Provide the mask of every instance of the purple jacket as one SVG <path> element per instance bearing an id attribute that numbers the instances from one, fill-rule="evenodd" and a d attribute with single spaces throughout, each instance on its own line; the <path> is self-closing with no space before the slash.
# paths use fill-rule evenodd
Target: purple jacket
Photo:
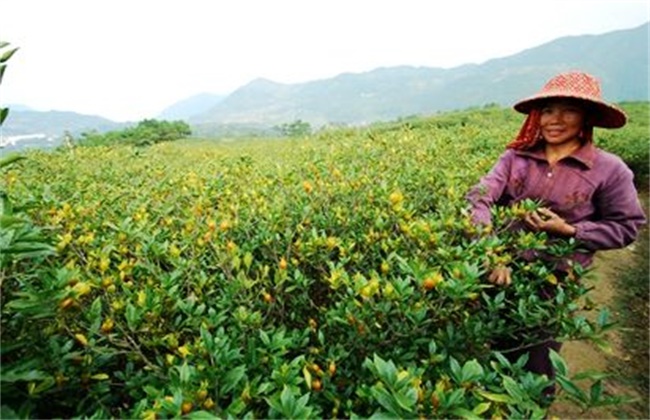
<path id="1" fill-rule="evenodd" d="M 589 143 L 551 167 L 546 158 L 542 147 L 528 151 L 506 150 L 491 171 L 466 195 L 472 207 L 472 217 L 476 224 L 491 224 L 490 208 L 494 205 L 508 205 L 527 199 L 541 200 L 544 206 L 549 208 L 576 228 L 575 237 L 587 252 L 574 255 L 574 260 L 586 268 L 592 261 L 594 251 L 625 247 L 636 239 L 640 226 L 646 222 L 633 181 L 633 173 L 618 156 L 604 151 Z"/>

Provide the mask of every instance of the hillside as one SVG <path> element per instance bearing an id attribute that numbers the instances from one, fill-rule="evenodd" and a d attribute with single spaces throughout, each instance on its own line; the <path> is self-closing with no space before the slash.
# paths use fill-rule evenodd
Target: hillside
<path id="1" fill-rule="evenodd" d="M 348 73 L 329 79 L 297 84 L 282 84 L 258 78 L 222 100 L 207 112 L 193 117 L 190 122 L 197 125 L 248 124 L 261 124 L 274 125 L 301 119 L 316 125 L 339 123 L 355 125 L 413 115 L 420 115 L 493 103 L 509 105 L 517 99 L 539 89 L 540 83 L 560 71 L 578 69 L 593 73 L 603 80 L 605 94 L 611 101 L 648 100 L 648 24 L 633 29 L 612 32 L 601 35 L 588 35 L 562 38 L 508 57 L 491 60 L 479 65 L 466 65 L 450 69 L 403 66 L 377 69 L 370 72 L 354 74 Z"/>
<path id="2" fill-rule="evenodd" d="M 80 114 L 75 112 L 53 111 L 44 112 L 31 110 L 22 106 L 10 107 L 10 112 L 2 127 L 0 139 L 0 148 L 3 152 L 16 151 L 28 148 L 49 148 L 59 145 L 66 131 L 73 135 L 77 135 L 83 132 L 92 131 L 104 132 L 124 128 L 126 124 L 114 122 L 103 117 Z"/>
<path id="3" fill-rule="evenodd" d="M 185 120 L 195 115 L 203 113 L 207 111 L 226 97 L 225 96 L 208 93 L 200 93 L 184 100 L 177 102 L 166 108 L 156 117 L 157 119 L 168 120 Z"/>
<path id="4" fill-rule="evenodd" d="M 419 115 L 430 115 L 446 111 L 493 104 L 509 106 L 516 100 L 537 90 L 543 82 L 559 71 L 579 69 L 593 73 L 602 80 L 605 98 L 614 102 L 648 100 L 648 39 L 650 23 L 635 28 L 594 35 L 564 37 L 507 57 L 493 59 L 481 64 L 469 64 L 449 69 L 403 66 L 380 68 L 365 73 L 344 73 L 332 78 L 296 84 L 284 84 L 261 78 L 254 80 L 225 97 L 208 93 L 201 93 L 169 105 L 155 118 L 171 120 L 181 119 L 190 123 L 194 135 L 202 137 L 234 137 L 253 134 L 266 135 L 272 127 L 300 120 L 308 122 L 314 127 L 329 125 L 361 125 Z M 66 131 L 76 133 L 92 130 L 103 131 L 119 129 L 120 125 L 105 118 L 58 111 L 38 112 L 11 107 L 10 116 L 3 127 L 0 141 L 7 143 L 18 136 L 39 136 L 56 140 Z"/>

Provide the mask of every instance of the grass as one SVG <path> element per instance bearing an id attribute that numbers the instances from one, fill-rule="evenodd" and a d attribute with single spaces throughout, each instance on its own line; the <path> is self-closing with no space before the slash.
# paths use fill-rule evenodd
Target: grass
<path id="1" fill-rule="evenodd" d="M 616 280 L 617 296 L 615 303 L 616 308 L 620 313 L 622 338 L 627 354 L 626 360 L 616 359 L 611 359 L 612 370 L 620 372 L 627 378 L 628 383 L 638 391 L 642 399 L 630 407 L 641 414 L 640 418 L 650 418 L 650 402 L 649 398 L 650 390 L 650 343 L 649 336 L 650 302 L 649 263 L 650 259 L 649 230 L 647 224 L 642 230 L 635 244 L 634 259 L 632 267 L 624 272 L 621 277 Z M 641 197 L 648 215 L 648 194 L 644 192 Z"/>

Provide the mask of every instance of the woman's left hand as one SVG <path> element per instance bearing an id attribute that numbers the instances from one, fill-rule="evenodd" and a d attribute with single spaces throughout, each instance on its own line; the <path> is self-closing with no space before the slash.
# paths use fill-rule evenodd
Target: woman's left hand
<path id="1" fill-rule="evenodd" d="M 539 208 L 537 211 L 528 213 L 524 218 L 524 220 L 527 226 L 534 231 L 542 231 L 557 235 L 570 237 L 575 235 L 576 229 L 557 214 L 546 208 Z"/>

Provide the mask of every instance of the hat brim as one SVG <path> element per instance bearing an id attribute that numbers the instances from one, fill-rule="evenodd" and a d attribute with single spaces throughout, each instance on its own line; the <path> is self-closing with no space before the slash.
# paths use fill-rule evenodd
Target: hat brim
<path id="1" fill-rule="evenodd" d="M 627 116 L 622 110 L 615 106 L 593 98 L 585 96 L 561 94 L 546 92 L 526 98 L 518 102 L 514 105 L 514 109 L 519 112 L 526 114 L 539 105 L 549 99 L 560 98 L 577 99 L 591 104 L 596 115 L 593 116 L 593 124 L 595 127 L 610 128 L 619 128 L 624 126 L 627 121 Z"/>

